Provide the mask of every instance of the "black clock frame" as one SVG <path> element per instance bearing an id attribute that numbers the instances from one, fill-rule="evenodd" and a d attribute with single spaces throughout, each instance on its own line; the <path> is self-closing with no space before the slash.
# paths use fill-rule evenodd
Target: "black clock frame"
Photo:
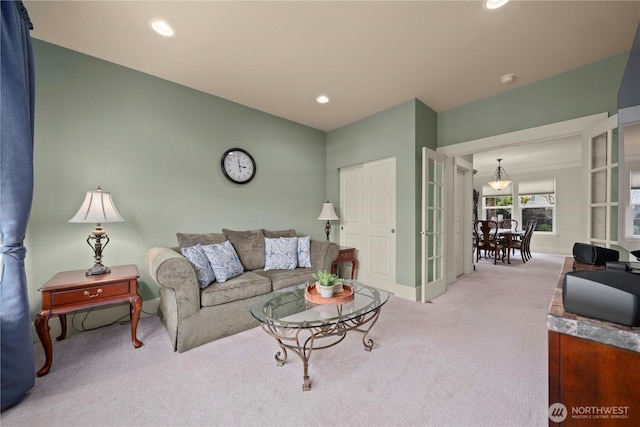
<path id="1" fill-rule="evenodd" d="M 252 181 L 256 174 L 257 170 L 257 166 L 255 161 L 252 155 L 247 151 L 241 148 L 233 148 L 226 150 L 223 154 L 221 158 L 221 168 L 224 175 L 228 180 L 236 184 L 246 184 Z M 228 155 L 233 152 L 237 152 L 238 150 L 248 156 L 253 166 L 253 172 L 251 176 L 247 180 L 243 181 L 238 181 L 233 178 L 227 174 L 225 167 L 225 160 Z"/>

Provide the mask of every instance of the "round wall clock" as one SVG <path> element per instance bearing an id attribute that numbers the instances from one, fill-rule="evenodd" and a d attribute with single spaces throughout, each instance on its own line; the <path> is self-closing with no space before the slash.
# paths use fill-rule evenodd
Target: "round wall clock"
<path id="1" fill-rule="evenodd" d="M 245 184 L 251 181 L 254 177 L 256 173 L 256 163 L 252 156 L 245 150 L 238 148 L 233 148 L 226 151 L 223 155 L 221 161 L 221 168 L 226 178 L 235 183 L 241 184 Z"/>

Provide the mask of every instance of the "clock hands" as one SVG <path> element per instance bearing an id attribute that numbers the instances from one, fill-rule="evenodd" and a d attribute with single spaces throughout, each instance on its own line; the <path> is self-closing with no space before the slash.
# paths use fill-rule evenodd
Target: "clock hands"
<path id="1" fill-rule="evenodd" d="M 243 168 L 247 168 L 247 166 L 242 165 L 240 161 L 240 156 L 237 157 L 239 171 L 240 171 L 241 173 Z"/>

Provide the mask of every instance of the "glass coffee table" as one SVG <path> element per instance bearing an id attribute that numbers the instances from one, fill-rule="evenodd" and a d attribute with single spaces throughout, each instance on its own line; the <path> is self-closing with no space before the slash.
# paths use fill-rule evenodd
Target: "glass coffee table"
<path id="1" fill-rule="evenodd" d="M 362 340 L 365 351 L 371 351 L 374 343 L 367 335 L 378 319 L 382 307 L 389 298 L 388 292 L 371 287 L 356 281 L 344 282 L 353 289 L 353 297 L 350 301 L 341 303 L 314 303 L 305 297 L 305 290 L 309 284 L 304 284 L 275 291 L 265 295 L 254 303 L 251 308 L 252 315 L 259 320 L 264 331 L 275 338 L 280 348 L 275 357 L 278 366 L 283 366 L 287 359 L 287 348 L 300 356 L 304 366 L 303 381 L 303 391 L 308 391 L 311 387 L 308 372 L 309 359 L 312 351 L 331 347 L 339 343 L 345 338 L 348 331 L 356 331 L 363 334 Z"/>

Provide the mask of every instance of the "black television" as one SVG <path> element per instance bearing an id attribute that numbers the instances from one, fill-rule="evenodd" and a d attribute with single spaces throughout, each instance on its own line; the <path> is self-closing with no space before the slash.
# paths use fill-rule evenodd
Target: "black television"
<path id="1" fill-rule="evenodd" d="M 563 303 L 565 311 L 597 319 L 629 326 L 640 326 L 640 275 L 626 271 L 614 270 L 573 271 L 566 273 L 563 282 Z"/>

